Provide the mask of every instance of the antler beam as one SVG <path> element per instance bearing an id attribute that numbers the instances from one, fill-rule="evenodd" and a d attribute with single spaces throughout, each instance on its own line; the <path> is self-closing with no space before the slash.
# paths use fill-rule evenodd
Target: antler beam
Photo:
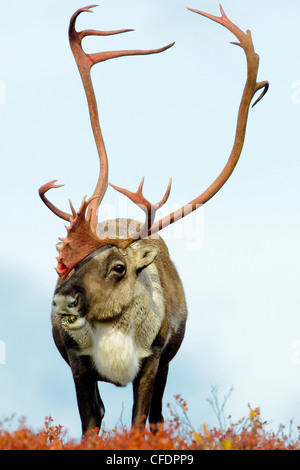
<path id="1" fill-rule="evenodd" d="M 75 29 L 75 23 L 78 16 L 81 12 L 91 12 L 91 8 L 98 6 L 94 5 L 77 10 L 70 20 L 69 35 L 70 45 L 80 73 L 86 94 L 89 108 L 91 123 L 94 134 L 100 160 L 100 174 L 93 196 L 97 196 L 90 205 L 88 211 L 92 213 L 91 220 L 91 229 L 96 232 L 97 220 L 97 216 L 98 208 L 106 191 L 108 183 L 108 163 L 106 151 L 99 123 L 97 105 L 90 74 L 91 67 L 98 63 L 114 58 L 126 56 L 155 54 L 162 52 L 171 47 L 174 43 L 158 49 L 146 50 L 126 50 L 120 51 L 102 52 L 91 54 L 87 54 L 83 51 L 81 43 L 84 37 L 94 35 L 102 36 L 113 35 L 133 31 L 132 29 L 126 29 L 106 32 L 108 31 L 85 30 L 78 33 Z"/>
<path id="2" fill-rule="evenodd" d="M 100 126 L 97 104 L 91 77 L 91 68 L 96 64 L 117 57 L 154 54 L 162 52 L 173 46 L 174 42 L 161 48 L 148 50 L 128 50 L 105 52 L 101 52 L 90 54 L 85 53 L 82 47 L 82 40 L 87 36 L 102 36 L 113 35 L 133 31 L 133 29 L 126 29 L 111 31 L 101 31 L 88 29 L 80 32 L 76 31 L 75 26 L 77 18 L 82 12 L 92 12 L 91 8 L 98 6 L 96 5 L 92 5 L 78 9 L 72 16 L 70 20 L 69 31 L 69 40 L 71 49 L 78 67 L 85 91 L 87 99 L 91 123 L 100 162 L 100 171 L 97 183 L 88 208 L 88 215 L 90 222 L 91 230 L 96 234 L 97 222 L 98 208 L 105 194 L 108 184 L 108 160 L 104 142 Z M 70 220 L 71 215 L 64 212 L 54 206 L 45 196 L 45 192 L 52 188 L 56 188 L 63 185 L 54 185 L 55 180 L 42 186 L 39 191 L 40 197 L 50 210 L 60 217 L 66 220 Z"/>
<path id="3" fill-rule="evenodd" d="M 245 138 L 246 128 L 251 101 L 258 90 L 263 89 L 263 91 L 258 99 L 254 102 L 253 106 L 259 102 L 267 92 L 269 85 L 268 81 L 256 82 L 257 78 L 259 63 L 259 57 L 255 52 L 250 32 L 249 30 L 245 33 L 229 20 L 224 11 L 220 4 L 221 17 L 214 16 L 210 14 L 194 9 L 188 9 L 191 11 L 206 17 L 222 25 L 234 34 L 240 42 L 234 42 L 232 43 L 240 46 L 244 50 L 247 61 L 247 79 L 239 108 L 235 138 L 232 150 L 228 160 L 223 170 L 211 185 L 195 199 L 169 215 L 152 224 L 148 231 L 148 236 L 155 233 L 189 214 L 204 204 L 209 200 L 219 191 L 229 178 L 235 168 L 241 154 Z M 140 234 L 144 236 L 144 227 Z M 123 194 L 127 195 L 123 189 Z"/>
<path id="4" fill-rule="evenodd" d="M 87 36 L 105 36 L 134 31 L 129 29 L 110 31 L 101 31 L 89 29 L 78 32 L 75 28 L 77 18 L 83 12 L 92 12 L 91 8 L 98 6 L 92 5 L 77 10 L 70 19 L 69 32 L 69 41 L 82 81 L 87 99 L 92 128 L 100 162 L 100 170 L 98 180 L 93 195 L 88 200 L 84 199 L 77 213 L 70 200 L 71 214 L 64 212 L 53 205 L 44 194 L 50 189 L 64 186 L 55 184 L 57 180 L 50 181 L 39 189 L 39 194 L 42 200 L 51 211 L 59 217 L 71 223 L 67 230 L 67 237 L 60 239 L 62 243 L 58 246 L 59 256 L 57 257 L 58 265 L 56 269 L 60 277 L 64 279 L 79 262 L 92 252 L 105 245 L 110 244 L 125 248 L 131 243 L 132 239 L 100 238 L 96 235 L 96 231 L 98 222 L 97 217 L 98 208 L 105 194 L 108 184 L 108 160 L 99 121 L 98 109 L 91 77 L 91 68 L 96 64 L 114 58 L 125 56 L 144 55 L 160 53 L 171 47 L 173 43 L 158 49 L 144 50 L 127 50 L 107 52 L 101 52 L 90 54 L 85 53 L 82 47 L 82 40 Z M 133 199 L 142 198 L 142 185 Z M 141 199 L 141 203 L 146 201 L 148 206 L 145 210 L 147 214 L 151 212 L 149 204 L 145 199 Z M 168 190 L 166 196 L 158 205 L 162 205 L 169 192 Z M 150 217 L 149 228 L 152 222 Z M 148 225 L 145 234 L 147 235 Z"/>

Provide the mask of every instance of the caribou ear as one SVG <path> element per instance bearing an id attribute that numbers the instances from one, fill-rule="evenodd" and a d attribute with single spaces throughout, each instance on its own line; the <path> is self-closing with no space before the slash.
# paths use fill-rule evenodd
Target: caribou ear
<path id="1" fill-rule="evenodd" d="M 159 252 L 159 248 L 153 245 L 149 244 L 145 244 L 137 249 L 136 252 L 136 272 L 140 271 L 151 264 L 156 258 Z"/>

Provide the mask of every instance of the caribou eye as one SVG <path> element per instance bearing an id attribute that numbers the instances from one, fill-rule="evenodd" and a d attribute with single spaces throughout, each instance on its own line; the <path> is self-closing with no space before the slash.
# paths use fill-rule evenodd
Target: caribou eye
<path id="1" fill-rule="evenodd" d="M 112 270 L 113 271 L 116 273 L 122 275 L 120 274 L 124 274 L 125 270 L 125 266 L 121 264 L 117 264 L 119 265 L 114 266 Z"/>

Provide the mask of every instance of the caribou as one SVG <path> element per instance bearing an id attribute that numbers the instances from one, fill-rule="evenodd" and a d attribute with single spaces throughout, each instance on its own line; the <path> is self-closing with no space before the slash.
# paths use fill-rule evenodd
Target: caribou
<path id="1" fill-rule="evenodd" d="M 143 195 L 143 178 L 136 192 L 110 185 L 116 190 L 127 197 L 145 213 L 145 223 L 124 219 L 111 220 L 98 223 L 98 209 L 108 187 L 108 160 L 100 125 L 96 99 L 91 78 L 91 68 L 97 63 L 123 56 L 161 53 L 174 45 L 173 43 L 159 49 L 147 50 L 129 50 L 86 54 L 82 47 L 82 39 L 90 35 L 104 36 L 132 31 L 128 29 L 113 31 L 85 30 L 78 32 L 75 28 L 76 18 L 83 12 L 91 12 L 94 5 L 78 9 L 71 18 L 69 28 L 69 41 L 85 90 L 92 128 L 100 163 L 100 172 L 94 192 L 90 198 L 84 198 L 77 212 L 70 201 L 71 213 L 67 213 L 54 206 L 44 194 L 50 189 L 60 187 L 55 179 L 39 188 L 40 198 L 54 214 L 71 224 L 67 227 L 67 236 L 57 243 L 58 254 L 56 271 L 59 275 L 53 298 L 51 318 L 53 336 L 56 347 L 71 369 L 74 381 L 83 436 L 91 429 L 100 428 L 104 413 L 104 406 L 98 388 L 98 381 L 108 382 L 120 387 L 133 383 L 133 398 L 132 425 L 143 427 L 147 421 L 154 432 L 163 424 L 162 403 L 170 362 L 176 354 L 183 340 L 187 316 L 187 307 L 183 285 L 169 254 L 167 246 L 157 232 L 191 213 L 211 199 L 222 187 L 229 178 L 237 164 L 243 148 L 249 110 L 253 97 L 259 89 L 263 90 L 253 106 L 267 93 L 268 81 L 257 82 L 259 56 L 255 53 L 250 31 L 245 33 L 229 20 L 221 6 L 221 17 L 193 9 L 188 9 L 222 25 L 235 35 L 239 42 L 232 43 L 239 45 L 245 52 L 247 63 L 247 78 L 240 104 L 233 147 L 225 166 L 213 183 L 203 192 L 188 204 L 155 222 L 155 213 L 168 199 L 171 187 L 171 180 L 161 201 L 153 205 Z"/>

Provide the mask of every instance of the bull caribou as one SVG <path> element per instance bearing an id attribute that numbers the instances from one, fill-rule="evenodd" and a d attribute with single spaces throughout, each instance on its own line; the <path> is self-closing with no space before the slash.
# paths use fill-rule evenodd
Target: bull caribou
<path id="1" fill-rule="evenodd" d="M 256 92 L 262 88 L 261 94 L 253 106 L 264 96 L 268 88 L 268 81 L 257 82 L 259 58 L 254 50 L 250 30 L 245 33 L 229 20 L 220 5 L 221 16 L 217 17 L 194 9 L 189 10 L 206 17 L 222 25 L 234 34 L 238 40 L 237 44 L 244 50 L 247 61 L 247 78 L 240 105 L 233 148 L 224 169 L 208 188 L 188 204 L 155 222 L 155 213 L 168 199 L 171 187 L 171 180 L 161 201 L 154 205 L 143 196 L 143 179 L 136 192 L 111 185 L 114 189 L 126 196 L 145 213 L 145 223 L 140 223 L 132 220 L 120 219 L 98 223 L 98 209 L 108 187 L 108 161 L 100 126 L 96 100 L 90 73 L 92 67 L 97 63 L 122 56 L 152 54 L 163 52 L 175 44 L 170 44 L 160 49 L 146 50 L 129 50 L 86 54 L 82 47 L 82 39 L 90 35 L 102 36 L 123 33 L 131 30 L 104 31 L 86 30 L 79 32 L 75 29 L 76 18 L 83 12 L 91 12 L 92 5 L 77 10 L 71 18 L 69 29 L 70 46 L 80 73 L 86 95 L 93 132 L 100 162 L 100 174 L 93 194 L 89 199 L 84 198 L 78 211 L 70 204 L 71 212 L 67 213 L 57 208 L 44 195 L 49 189 L 61 187 L 53 180 L 39 188 L 40 198 L 54 214 L 70 223 L 67 229 L 67 236 L 58 243 L 57 272 L 59 276 L 53 299 L 51 316 L 54 341 L 60 353 L 72 370 L 83 434 L 91 429 L 100 428 L 104 413 L 104 406 L 98 390 L 98 381 L 106 381 L 121 387 L 133 382 L 133 397 L 132 425 L 145 426 L 147 418 L 154 432 L 163 422 L 162 400 L 170 362 L 177 352 L 183 340 L 187 315 L 187 308 L 183 286 L 163 240 L 158 234 L 160 230 L 186 216 L 211 199 L 221 188 L 232 174 L 242 151 L 250 105 Z"/>

